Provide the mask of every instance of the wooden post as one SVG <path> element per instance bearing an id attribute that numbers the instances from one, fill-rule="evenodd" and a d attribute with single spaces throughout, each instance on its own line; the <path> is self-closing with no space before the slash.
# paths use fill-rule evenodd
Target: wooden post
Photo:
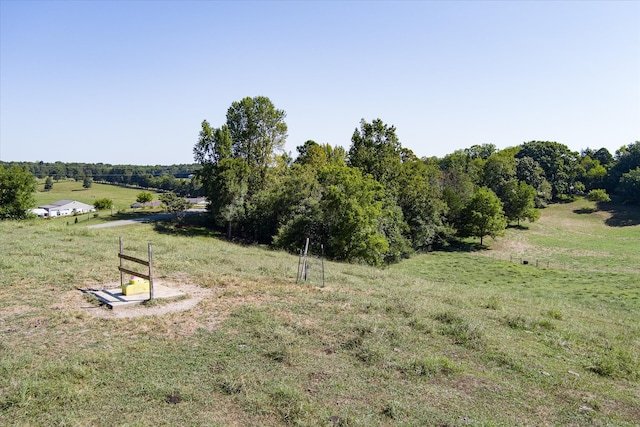
<path id="1" fill-rule="evenodd" d="M 123 259 L 121 256 L 123 253 L 123 238 L 124 237 L 120 236 L 119 241 L 119 250 L 120 276 L 120 280 L 121 288 L 124 284 L 123 277 L 123 273 L 122 269 L 123 265 Z"/>
<path id="2" fill-rule="evenodd" d="M 152 261 L 152 244 L 148 242 L 148 257 L 149 261 L 148 265 L 149 271 L 149 278 L 150 296 L 150 300 L 154 300 L 154 289 L 153 282 Z"/>

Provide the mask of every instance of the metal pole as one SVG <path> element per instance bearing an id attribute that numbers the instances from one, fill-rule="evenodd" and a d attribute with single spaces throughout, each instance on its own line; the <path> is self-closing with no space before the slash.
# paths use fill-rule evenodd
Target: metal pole
<path id="1" fill-rule="evenodd" d="M 299 259 L 297 272 L 296 281 L 296 285 L 299 282 L 301 274 L 301 270 L 300 270 L 302 258 L 302 249 L 300 250 Z"/>
<path id="2" fill-rule="evenodd" d="M 321 246 L 321 259 L 322 277 L 322 287 L 326 286 L 325 285 L 324 266 L 324 248 L 322 243 Z"/>
<path id="3" fill-rule="evenodd" d="M 304 281 L 306 282 L 308 278 L 307 275 L 307 256 L 309 243 L 309 239 L 307 236 L 304 253 L 303 268 L 303 273 Z"/>

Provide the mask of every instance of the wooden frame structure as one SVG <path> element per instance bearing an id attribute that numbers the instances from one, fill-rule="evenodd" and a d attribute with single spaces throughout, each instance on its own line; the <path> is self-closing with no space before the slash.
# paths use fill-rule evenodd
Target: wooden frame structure
<path id="1" fill-rule="evenodd" d="M 118 256 L 120 261 L 120 264 L 118 268 L 120 272 L 120 280 L 121 288 L 124 284 L 124 273 L 133 275 L 149 281 L 149 299 L 153 301 L 154 295 L 153 279 L 152 258 L 152 244 L 148 242 L 148 261 L 124 254 L 123 249 L 123 237 L 120 237 L 119 242 L 119 252 Z M 124 267 L 123 260 L 129 261 L 149 267 L 148 268 L 148 274 L 140 273 Z"/>

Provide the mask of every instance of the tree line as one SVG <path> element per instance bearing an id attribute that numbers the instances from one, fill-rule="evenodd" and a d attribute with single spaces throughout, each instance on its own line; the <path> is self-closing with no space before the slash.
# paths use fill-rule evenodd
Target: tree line
<path id="1" fill-rule="evenodd" d="M 307 237 L 317 244 L 322 244 L 327 256 L 334 259 L 378 265 L 396 261 L 414 252 L 447 245 L 459 238 L 470 237 L 482 238 L 501 234 L 508 224 L 536 220 L 547 203 L 567 201 L 580 195 L 604 202 L 613 194 L 623 201 L 636 203 L 640 201 L 640 141 L 623 146 L 613 155 L 605 148 L 574 152 L 561 143 L 549 141 L 531 141 L 499 151 L 493 144 L 475 145 L 439 158 L 420 158 L 399 143 L 395 128 L 378 119 L 369 122 L 362 120 L 352 135 L 349 149 L 309 140 L 299 147 L 296 159 L 282 149 L 288 133 L 284 110 L 277 109 L 267 97 L 245 98 L 229 106 L 224 124 L 216 128 L 204 120 L 193 152 L 199 167 L 198 176 L 208 200 L 212 222 L 225 231 L 228 238 L 238 238 L 269 244 L 296 252 Z"/>
<path id="2" fill-rule="evenodd" d="M 48 189 L 52 188 L 55 182 L 65 179 L 73 179 L 77 181 L 82 181 L 85 187 L 89 187 L 91 182 L 96 182 L 117 185 L 130 186 L 174 192 L 178 195 L 194 197 L 203 195 L 201 187 L 198 182 L 191 179 L 200 167 L 196 164 L 183 164 L 163 166 L 112 165 L 100 163 L 70 163 L 58 162 L 50 163 L 39 161 L 37 162 L 0 162 L 0 166 L 6 168 L 17 166 L 29 172 L 39 179 L 45 179 L 45 184 Z"/>
<path id="3" fill-rule="evenodd" d="M 399 142 L 395 127 L 378 119 L 368 122 L 363 119 L 353 132 L 349 149 L 309 140 L 298 146 L 296 159 L 284 151 L 287 129 L 285 111 L 276 108 L 267 97 L 258 96 L 234 102 L 227 111 L 226 123 L 214 128 L 204 119 L 193 151 L 196 164 L 167 166 L 119 166 L 73 163 L 2 163 L 0 170 L 0 219 L 23 217 L 37 177 L 85 179 L 89 176 L 107 183 L 171 190 L 180 195 L 206 195 L 211 223 L 223 230 L 227 237 L 268 244 L 291 251 L 298 251 L 307 237 L 318 247 L 322 243 L 326 256 L 333 259 L 377 265 L 395 262 L 416 252 L 446 246 L 461 238 L 476 237 L 482 246 L 484 237 L 500 235 L 508 225 L 538 219 L 541 209 L 551 203 L 569 201 L 578 196 L 585 196 L 597 201 L 608 201 L 610 196 L 627 203 L 640 203 L 640 140 L 622 147 L 612 154 L 605 148 L 573 151 L 561 143 L 550 141 L 531 141 L 500 150 L 492 144 L 475 145 L 444 156 L 419 158 Z M 164 181 L 181 184 L 163 186 Z M 192 174 L 196 179 L 182 179 Z"/>

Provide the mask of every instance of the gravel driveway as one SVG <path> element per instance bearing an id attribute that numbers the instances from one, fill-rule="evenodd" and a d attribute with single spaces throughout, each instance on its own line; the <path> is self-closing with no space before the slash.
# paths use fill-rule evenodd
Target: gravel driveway
<path id="1" fill-rule="evenodd" d="M 95 229 L 127 225 L 139 223 L 143 223 L 161 220 L 171 218 L 173 214 L 169 213 L 161 213 L 132 219 L 111 221 L 100 224 L 87 226 L 87 228 L 91 229 Z M 206 209 L 194 208 L 196 209 L 190 209 L 186 211 L 186 214 L 192 214 L 197 213 L 206 212 Z"/>

